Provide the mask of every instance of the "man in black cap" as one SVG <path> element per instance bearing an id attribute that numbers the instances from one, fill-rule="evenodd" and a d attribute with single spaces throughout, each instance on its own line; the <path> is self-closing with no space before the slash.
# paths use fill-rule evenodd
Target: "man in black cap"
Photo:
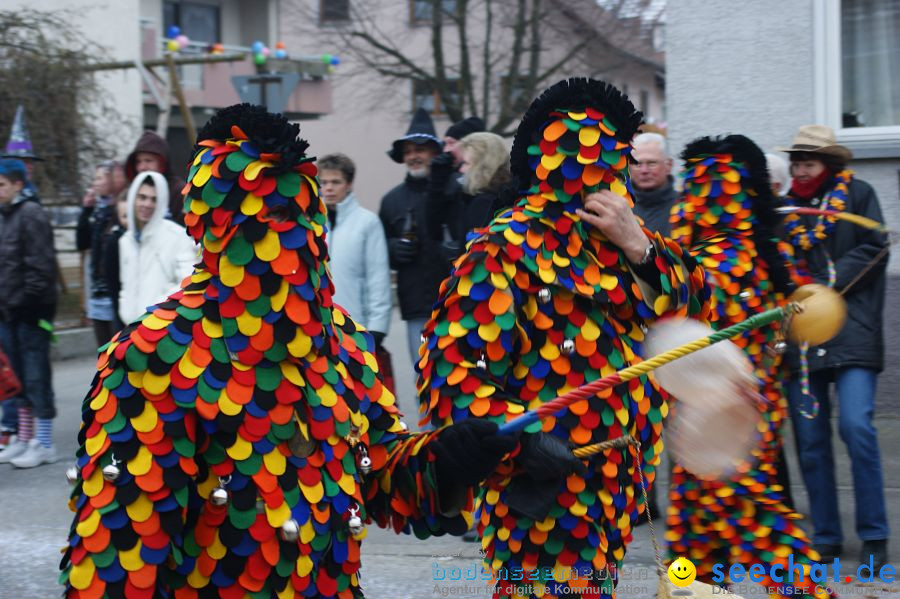
<path id="1" fill-rule="evenodd" d="M 469 134 L 486 131 L 483 120 L 476 116 L 471 116 L 451 125 L 443 136 L 444 152 L 435 157 L 431 165 L 428 190 L 430 200 L 427 204 L 426 223 L 429 235 L 440 243 L 443 257 L 449 264 L 462 253 L 467 232 L 462 216 L 470 198 L 463 190 L 459 180 L 459 168 L 463 162 L 461 140 Z"/>
<path id="2" fill-rule="evenodd" d="M 462 155 L 459 143 L 467 134 L 485 131 L 485 126 L 483 120 L 476 116 L 471 116 L 451 125 L 444 134 L 444 154 L 449 154 L 453 160 L 452 166 L 457 169 L 462 161 Z"/>
<path id="3" fill-rule="evenodd" d="M 394 141 L 388 153 L 391 159 L 406 166 L 407 173 L 403 182 L 388 192 L 382 199 L 379 213 L 387 239 L 391 269 L 397 270 L 397 286 L 402 320 L 406 321 L 408 346 L 413 362 L 417 362 L 421 331 L 437 296 L 440 284 L 449 271 L 446 261 L 441 258 L 440 244 L 429 235 L 426 226 L 426 207 L 429 201 L 429 176 L 433 159 L 440 154 L 443 144 L 436 135 L 433 123 L 427 111 L 421 108 L 415 113 L 407 133 Z"/>

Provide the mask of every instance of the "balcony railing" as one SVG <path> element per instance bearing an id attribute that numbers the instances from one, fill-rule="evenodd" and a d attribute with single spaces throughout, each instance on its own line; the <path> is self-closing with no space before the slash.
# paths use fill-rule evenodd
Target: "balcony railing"
<path id="1" fill-rule="evenodd" d="M 222 45 L 220 60 L 216 62 L 177 65 L 176 70 L 187 104 L 194 109 L 216 109 L 240 102 L 241 98 L 232 82 L 232 77 L 242 75 L 295 73 L 299 75 L 299 82 L 283 107 L 283 112 L 290 118 L 313 118 L 330 112 L 332 106 L 331 83 L 328 79 L 329 66 L 317 56 L 292 57 L 279 59 L 269 56 L 264 65 L 255 65 L 251 47 L 231 45 Z M 165 42 L 152 27 L 143 27 L 142 56 L 144 61 L 158 60 L 166 55 Z M 177 53 L 178 60 L 196 58 L 199 62 L 204 56 L 217 57 L 208 52 L 208 45 L 200 42 L 190 42 Z M 156 104 L 153 94 L 145 81 L 144 86 L 144 104 Z"/>

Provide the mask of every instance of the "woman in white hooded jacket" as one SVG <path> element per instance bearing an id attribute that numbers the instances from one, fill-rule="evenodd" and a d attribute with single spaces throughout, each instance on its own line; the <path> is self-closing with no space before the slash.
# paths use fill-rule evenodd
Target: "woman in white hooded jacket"
<path id="1" fill-rule="evenodd" d="M 168 184 L 164 176 L 155 172 L 143 172 L 138 174 L 129 189 L 127 199 L 127 211 L 128 229 L 119 240 L 119 257 L 121 288 L 119 298 L 119 316 L 126 325 L 141 317 L 149 306 L 161 301 L 177 289 L 184 278 L 191 274 L 194 264 L 198 259 L 198 248 L 184 228 L 165 218 L 169 203 L 169 193 Z"/>

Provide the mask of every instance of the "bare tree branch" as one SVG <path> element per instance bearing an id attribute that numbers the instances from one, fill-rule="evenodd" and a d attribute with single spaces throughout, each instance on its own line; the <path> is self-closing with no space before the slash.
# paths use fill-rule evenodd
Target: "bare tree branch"
<path id="1" fill-rule="evenodd" d="M 384 53 L 387 57 L 395 59 L 397 64 L 407 67 L 410 76 L 403 75 L 408 78 L 417 77 L 425 81 L 429 81 L 434 78 L 426 71 L 414 63 L 398 50 L 387 45 L 376 39 L 371 35 L 364 31 L 351 31 L 348 36 L 364 42 L 373 48 Z M 364 61 L 369 66 L 375 68 L 378 64 L 378 60 L 374 59 Z M 382 56 L 381 60 L 385 60 Z"/>
<path id="2" fill-rule="evenodd" d="M 493 19 L 492 0 L 485 0 L 485 25 L 486 29 L 483 48 L 483 70 L 484 74 L 483 81 L 482 113 L 486 119 L 490 112 L 490 89 L 492 82 L 492 74 L 493 64 L 491 60 L 491 47 L 493 23 Z"/>
<path id="3" fill-rule="evenodd" d="M 0 10 L 0 131 L 8 132 L 17 106 L 24 105 L 28 128 L 35 153 L 48 161 L 35 168 L 35 179 L 46 201 L 74 202 L 82 197 L 82 179 L 98 162 L 116 157 L 117 150 L 107 132 L 98 130 L 98 124 L 122 130 L 128 126 L 116 107 L 114 99 L 102 86 L 94 74 L 83 68 L 105 58 L 105 49 L 87 39 L 72 25 L 73 15 L 67 10 L 48 12 L 25 8 L 14 10 Z"/>
<path id="4" fill-rule="evenodd" d="M 662 70 L 662 62 L 649 43 L 652 26 L 645 16 L 650 12 L 655 0 L 552 0 L 457 0 L 451 12 L 449 0 L 416 0 L 417 11 L 431 10 L 427 27 L 412 27 L 397 13 L 401 6 L 408 10 L 410 0 L 353 2 L 353 20 L 334 31 L 359 67 L 383 77 L 382 90 L 401 82 L 418 82 L 431 91 L 449 119 L 458 120 L 469 113 L 482 117 L 492 131 L 507 134 L 531 99 L 550 81 L 571 73 L 607 74 L 632 65 Z M 417 18 L 425 17 L 424 12 L 417 12 Z"/>
<path id="5" fill-rule="evenodd" d="M 467 0 L 457 0 L 456 20 L 458 32 L 460 59 L 460 74 L 461 82 L 460 86 L 462 95 L 461 104 L 468 102 L 469 108 L 469 112 L 474 115 L 477 111 L 474 89 L 474 79 L 471 72 L 467 22 L 466 21 L 469 4 Z"/>

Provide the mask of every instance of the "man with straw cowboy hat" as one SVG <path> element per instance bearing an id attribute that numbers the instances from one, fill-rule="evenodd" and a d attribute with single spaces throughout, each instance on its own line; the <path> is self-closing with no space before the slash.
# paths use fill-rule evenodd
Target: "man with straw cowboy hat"
<path id="1" fill-rule="evenodd" d="M 837 289 L 847 300 L 849 319 L 837 337 L 819 346 L 791 347 L 789 357 L 792 374 L 787 391 L 802 472 L 810 498 L 814 546 L 827 562 L 841 554 L 843 538 L 837 499 L 831 441 L 829 383 L 834 383 L 839 402 L 839 430 L 850 454 L 854 485 L 857 532 L 863 543 L 859 561 L 868 564 L 871 557 L 876 572 L 887 560 L 888 529 L 878 442 L 873 420 L 877 375 L 884 368 L 883 313 L 885 293 L 885 270 L 888 259 L 888 241 L 884 233 L 859 227 L 834 215 L 843 211 L 884 222 L 876 194 L 870 185 L 856 178 L 847 165 L 852 158 L 851 150 L 837 143 L 833 130 L 825 125 L 806 125 L 799 128 L 790 146 L 775 149 L 789 153 L 793 183 L 785 201 L 787 208 L 811 208 L 822 211 L 818 214 L 788 213 L 784 221 L 783 238 L 790 243 L 801 267 L 818 282 Z"/>

